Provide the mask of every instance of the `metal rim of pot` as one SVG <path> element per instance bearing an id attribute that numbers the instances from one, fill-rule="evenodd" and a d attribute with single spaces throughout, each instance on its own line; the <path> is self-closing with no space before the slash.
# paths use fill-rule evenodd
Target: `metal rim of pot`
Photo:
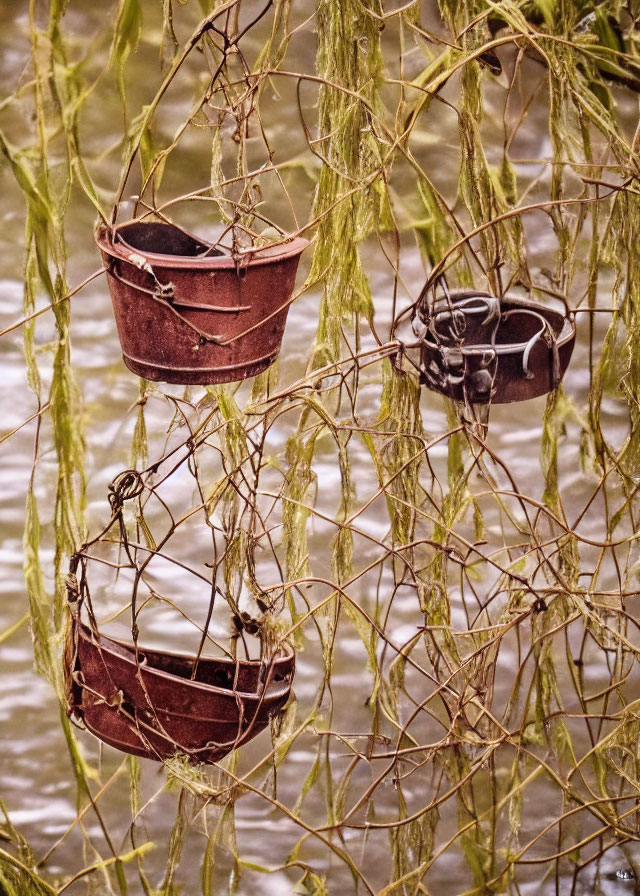
<path id="1" fill-rule="evenodd" d="M 163 268 L 204 270 L 229 270 L 270 263 L 294 257 L 301 254 L 310 244 L 309 240 L 300 236 L 283 236 L 282 240 L 262 246 L 253 246 L 238 252 L 235 257 L 229 252 L 224 252 L 218 249 L 214 255 L 211 250 L 216 250 L 216 244 L 206 245 L 202 239 L 174 224 L 166 222 L 153 222 L 142 219 L 132 219 L 112 227 L 101 224 L 95 232 L 95 241 L 100 249 L 113 257 L 141 266 L 139 258 L 146 259 L 155 266 Z M 155 226 L 174 227 L 197 243 L 202 244 L 205 248 L 201 255 L 182 255 L 143 249 L 132 244 L 125 239 L 126 231 L 135 226 Z"/>
<path id="2" fill-rule="evenodd" d="M 199 657 L 178 652 L 146 648 L 142 645 L 107 636 L 83 622 L 79 621 L 79 637 L 93 642 L 100 652 L 114 652 L 113 647 L 122 649 L 122 653 L 118 652 L 119 658 L 130 665 L 135 665 L 137 669 L 144 669 L 159 680 L 183 684 L 191 689 L 205 693 L 219 693 L 226 696 L 230 691 L 240 699 L 248 701 L 259 700 L 270 685 L 280 685 L 280 690 L 269 693 L 269 697 L 275 699 L 284 695 L 290 691 L 295 665 L 295 655 L 293 649 L 284 642 L 279 653 L 277 653 L 267 662 L 260 660 L 237 660 L 225 658 Z M 169 663 L 173 660 L 192 663 L 197 666 L 209 664 L 218 666 L 228 664 L 230 668 L 250 668 L 265 671 L 266 679 L 263 690 L 249 691 L 242 691 L 231 685 L 227 687 L 187 678 L 145 662 L 151 654 L 161 655 Z M 274 677 L 280 666 L 291 669 L 282 683 Z M 182 715 L 173 711 L 172 715 Z"/>

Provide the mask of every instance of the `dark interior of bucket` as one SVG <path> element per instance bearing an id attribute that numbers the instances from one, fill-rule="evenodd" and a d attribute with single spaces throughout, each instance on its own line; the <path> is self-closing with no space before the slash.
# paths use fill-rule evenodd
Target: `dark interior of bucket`
<path id="1" fill-rule="evenodd" d="M 117 230 L 117 236 L 120 241 L 133 250 L 145 253 L 152 253 L 171 256 L 194 257 L 205 255 L 216 256 L 223 254 L 219 249 L 213 247 L 209 244 L 202 242 L 192 235 L 173 224 L 153 221 L 141 221 L 121 226 Z"/>
<path id="2" fill-rule="evenodd" d="M 154 669 L 189 680 L 226 689 L 236 688 L 241 691 L 254 692 L 259 688 L 261 668 L 260 664 L 242 663 L 238 665 L 231 660 L 203 658 L 199 662 L 194 676 L 195 658 L 145 649 L 139 652 L 139 662 L 144 662 Z M 274 669 L 270 680 L 276 682 L 284 680 L 284 676 Z"/>
<path id="3" fill-rule="evenodd" d="M 187 680 L 228 690 L 233 689 L 248 693 L 257 692 L 267 666 L 259 663 L 236 663 L 231 659 L 203 657 L 198 663 L 195 675 L 193 675 L 195 661 L 194 657 L 143 648 L 138 648 L 137 661 L 142 665 Z M 130 662 L 136 660 L 136 652 L 134 647 L 99 634 L 99 642 L 103 660 L 108 661 L 108 651 Z M 270 681 L 272 685 L 290 679 L 291 670 L 289 663 L 283 668 L 274 667 L 271 672 Z M 89 640 L 93 640 L 89 629 L 84 625 L 85 635 Z"/>
<path id="4" fill-rule="evenodd" d="M 565 318 L 561 313 L 555 310 L 536 305 L 534 310 L 512 302 L 502 300 L 501 305 L 501 318 L 495 333 L 495 344 L 505 346 L 526 344 L 532 337 L 541 332 L 546 319 L 556 337 L 560 336 Z M 461 344 L 467 346 L 490 346 L 493 341 L 493 334 L 496 327 L 496 320 L 491 320 L 485 323 L 486 314 L 478 313 L 478 309 L 465 313 L 464 309 L 458 307 L 457 311 L 464 315 L 465 326 L 461 335 Z M 450 329 L 447 325 L 447 319 L 441 317 L 437 325 L 438 332 L 444 336 Z M 445 344 L 452 345 L 455 340 L 443 340 Z M 433 341 L 433 334 L 428 334 L 429 341 Z"/>

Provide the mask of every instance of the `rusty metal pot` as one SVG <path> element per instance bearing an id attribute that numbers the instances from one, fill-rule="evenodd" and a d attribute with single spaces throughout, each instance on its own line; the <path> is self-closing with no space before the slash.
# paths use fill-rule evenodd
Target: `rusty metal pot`
<path id="1" fill-rule="evenodd" d="M 178 384 L 211 384 L 239 381 L 262 372 L 275 360 L 280 348 L 300 256 L 309 242 L 299 237 L 249 251 L 239 264 L 231 257 L 171 224 L 137 220 L 111 229 L 101 226 L 96 232 L 95 238 L 107 270 L 107 278 L 125 363 L 132 372 L 147 379 Z"/>
<path id="2" fill-rule="evenodd" d="M 421 381 L 428 387 L 454 400 L 480 404 L 522 401 L 542 395 L 557 388 L 568 366 L 574 346 L 576 331 L 573 316 L 538 303 L 509 296 L 499 299 L 487 293 L 469 290 L 451 290 L 420 310 L 414 321 L 414 328 L 421 341 Z"/>
<path id="3" fill-rule="evenodd" d="M 104 636 L 76 619 L 73 623 L 74 650 L 68 668 L 69 711 L 101 740 L 125 752 L 152 759 L 160 760 L 181 752 L 200 762 L 214 762 L 257 735 L 288 700 L 295 668 L 294 653 L 285 648 L 270 661 L 237 661 L 227 658 L 202 658 L 196 663 L 194 657 L 143 648 Z"/>

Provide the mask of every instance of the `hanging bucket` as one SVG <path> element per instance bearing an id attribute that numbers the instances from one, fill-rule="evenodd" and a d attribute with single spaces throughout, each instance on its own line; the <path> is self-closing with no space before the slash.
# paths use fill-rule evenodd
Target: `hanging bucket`
<path id="1" fill-rule="evenodd" d="M 487 293 L 469 290 L 450 290 L 419 310 L 413 326 L 421 341 L 421 381 L 428 387 L 454 400 L 480 404 L 523 401 L 548 393 L 559 385 L 570 361 L 575 341 L 576 331 L 573 315 L 566 309 L 564 313 L 541 304 L 508 296 L 499 299 Z"/>
<path id="2" fill-rule="evenodd" d="M 169 223 L 136 221 L 110 229 L 103 226 L 96 231 L 96 242 L 102 254 L 125 364 L 133 373 L 151 380 L 177 384 L 212 384 L 239 381 L 262 372 L 274 361 L 280 349 L 300 256 L 309 243 L 300 237 L 248 251 L 238 264 L 235 259 Z"/>
<path id="3" fill-rule="evenodd" d="M 102 741 L 125 752 L 159 761 L 180 752 L 199 762 L 214 762 L 254 737 L 267 726 L 271 717 L 281 710 L 289 698 L 295 667 L 294 653 L 287 647 L 268 661 L 202 658 L 196 663 L 195 657 L 144 648 L 106 637 L 78 620 L 73 620 L 73 655 L 66 670 L 69 700 L 68 710 Z"/>

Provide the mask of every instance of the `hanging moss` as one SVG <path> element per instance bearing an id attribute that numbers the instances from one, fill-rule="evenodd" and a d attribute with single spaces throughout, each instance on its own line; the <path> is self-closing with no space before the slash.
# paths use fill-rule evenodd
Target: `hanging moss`
<path id="1" fill-rule="evenodd" d="M 360 316 L 371 321 L 373 310 L 369 282 L 362 265 L 358 245 L 377 225 L 386 201 L 385 194 L 374 188 L 377 181 L 384 177 L 372 119 L 380 107 L 377 98 L 377 89 L 382 69 L 380 42 L 380 27 L 376 18 L 357 2 L 338 3 L 333 0 L 322 0 L 317 12 L 319 42 L 316 71 L 329 82 L 321 86 L 319 103 L 320 153 L 323 163 L 317 187 L 313 213 L 321 218 L 310 278 L 324 283 L 313 366 L 320 366 L 339 357 L 342 343 L 342 325 L 350 325 L 358 332 Z M 374 4 L 375 12 L 380 13 L 380 4 Z"/>

